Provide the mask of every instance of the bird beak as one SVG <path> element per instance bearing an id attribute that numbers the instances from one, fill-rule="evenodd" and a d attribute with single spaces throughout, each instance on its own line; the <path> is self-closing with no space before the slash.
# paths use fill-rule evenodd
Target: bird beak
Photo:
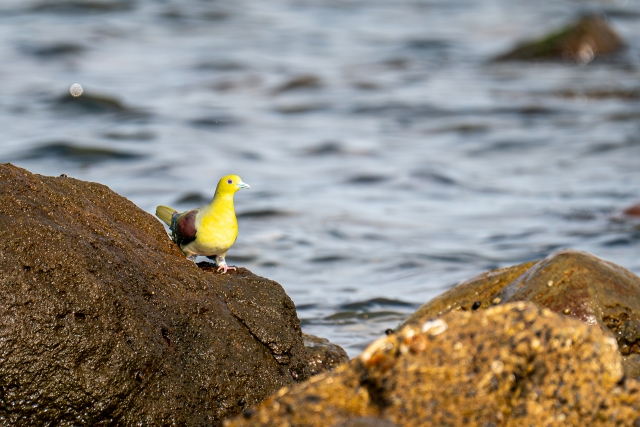
<path id="1" fill-rule="evenodd" d="M 241 181 L 242 182 L 237 183 L 238 188 L 240 189 L 247 188 L 245 189 L 250 189 L 250 186 L 247 184 Z"/>

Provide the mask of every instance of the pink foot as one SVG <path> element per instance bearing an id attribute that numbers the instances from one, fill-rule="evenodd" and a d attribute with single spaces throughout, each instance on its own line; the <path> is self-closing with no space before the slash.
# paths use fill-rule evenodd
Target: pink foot
<path id="1" fill-rule="evenodd" d="M 237 270 L 236 267 L 232 266 L 228 266 L 225 261 L 221 261 L 223 262 L 219 263 L 219 266 L 217 270 L 218 271 L 222 270 L 222 273 L 220 274 L 224 274 L 229 270 Z"/>

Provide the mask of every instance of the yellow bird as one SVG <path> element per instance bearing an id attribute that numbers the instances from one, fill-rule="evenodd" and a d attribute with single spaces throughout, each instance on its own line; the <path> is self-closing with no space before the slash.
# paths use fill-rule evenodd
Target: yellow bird
<path id="1" fill-rule="evenodd" d="M 251 188 L 236 175 L 228 175 L 221 178 L 218 183 L 214 197 L 209 205 L 181 213 L 172 208 L 165 206 L 157 206 L 155 215 L 168 225 L 172 232 L 172 238 L 179 246 L 187 258 L 195 262 L 197 256 L 201 255 L 215 260 L 219 270 L 225 273 L 230 269 L 234 270 L 237 268 L 227 266 L 225 259 L 227 252 L 235 242 L 238 234 L 238 226 L 234 208 L 234 194 L 242 188 Z"/>

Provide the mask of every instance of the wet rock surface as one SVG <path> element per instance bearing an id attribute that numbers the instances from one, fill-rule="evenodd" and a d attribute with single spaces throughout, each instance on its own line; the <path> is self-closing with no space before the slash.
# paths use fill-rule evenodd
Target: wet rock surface
<path id="1" fill-rule="evenodd" d="M 157 220 L 103 185 L 62 177 L 42 177 L 5 163 L 0 166 L 0 408 L 0 425 L 219 425 L 220 419 L 240 412 L 245 405 L 254 405 L 283 386 L 308 378 L 309 373 L 295 306 L 278 283 L 254 275 L 243 267 L 224 276 L 186 260 Z"/>
<path id="2" fill-rule="evenodd" d="M 226 427 L 251 426 L 350 426 L 354 425 L 415 426 L 441 425 L 456 426 L 588 425 L 593 426 L 629 426 L 639 421 L 640 385 L 635 379 L 625 379 L 615 341 L 598 328 L 529 303 L 519 302 L 477 311 L 450 312 L 435 320 L 405 326 L 397 333 L 374 342 L 359 357 L 329 373 L 319 375 L 302 384 L 284 388 L 256 408 L 245 411 L 242 416 L 223 422 Z"/>
<path id="3" fill-rule="evenodd" d="M 343 363 L 349 362 L 349 358 L 345 350 L 341 347 L 332 343 L 327 339 L 307 334 L 303 334 L 303 342 L 308 356 L 310 371 L 311 375 L 316 375 L 323 372 L 331 370 Z"/>
<path id="4" fill-rule="evenodd" d="M 597 15 L 588 15 L 582 17 L 576 22 L 548 35 L 532 41 L 523 42 L 512 50 L 495 58 L 497 61 L 512 60 L 559 60 L 571 63 L 586 64 L 592 61 L 597 56 L 606 55 L 618 52 L 624 47 L 622 40 L 612 27 L 607 22 L 605 17 Z"/>
<path id="5" fill-rule="evenodd" d="M 599 326 L 604 330 L 612 333 L 624 358 L 623 365 L 628 376 L 640 377 L 640 277 L 622 267 L 585 252 L 573 250 L 561 250 L 542 260 L 486 272 L 464 282 L 420 307 L 404 324 L 418 324 L 452 310 L 470 311 L 510 302 L 529 301 L 558 313 L 578 318 L 586 324 Z"/>

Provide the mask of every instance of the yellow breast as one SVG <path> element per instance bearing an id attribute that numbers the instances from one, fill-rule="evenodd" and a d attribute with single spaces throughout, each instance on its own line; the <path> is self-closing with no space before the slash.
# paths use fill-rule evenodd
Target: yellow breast
<path id="1" fill-rule="evenodd" d="M 216 209 L 205 215 L 203 215 L 197 228 L 196 239 L 198 246 L 202 250 L 209 250 L 219 254 L 221 251 L 226 252 L 234 243 L 238 234 L 238 226 L 234 210 L 229 211 L 219 210 Z"/>

